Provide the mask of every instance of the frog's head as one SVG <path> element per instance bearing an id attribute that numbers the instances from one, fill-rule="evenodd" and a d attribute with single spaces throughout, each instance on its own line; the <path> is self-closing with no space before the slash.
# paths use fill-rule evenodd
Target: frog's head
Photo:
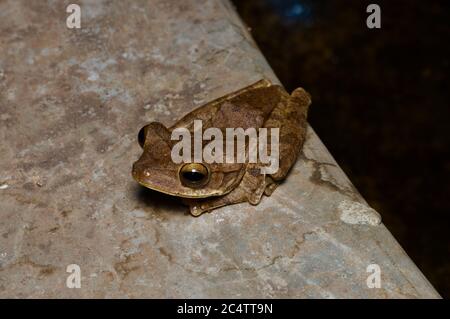
<path id="1" fill-rule="evenodd" d="M 189 198 L 204 198 L 212 196 L 221 196 L 233 190 L 239 183 L 242 178 L 244 172 L 244 168 L 243 164 L 234 164 L 180 163 L 175 163 L 171 157 L 172 147 L 175 141 L 171 141 L 171 133 L 166 127 L 159 123 L 153 122 L 143 127 L 140 131 L 138 137 L 139 142 L 143 149 L 141 157 L 134 163 L 132 171 L 133 178 L 139 183 L 147 188 L 167 194 L 180 197 Z"/>

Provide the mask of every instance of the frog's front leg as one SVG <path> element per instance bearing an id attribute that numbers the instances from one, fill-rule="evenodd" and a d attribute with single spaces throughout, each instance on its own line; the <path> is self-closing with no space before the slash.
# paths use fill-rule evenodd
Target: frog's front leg
<path id="1" fill-rule="evenodd" d="M 239 185 L 229 193 L 222 196 L 203 199 L 185 199 L 184 203 L 190 207 L 190 213 L 194 216 L 198 216 L 206 212 L 208 212 L 220 207 L 244 202 L 248 202 L 253 205 L 259 204 L 266 188 L 266 175 L 260 173 L 260 168 L 258 164 L 248 164 L 244 175 Z"/>

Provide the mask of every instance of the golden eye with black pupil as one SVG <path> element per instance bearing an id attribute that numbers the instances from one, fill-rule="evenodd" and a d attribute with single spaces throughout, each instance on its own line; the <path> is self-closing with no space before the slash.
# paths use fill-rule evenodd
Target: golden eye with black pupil
<path id="1" fill-rule="evenodd" d="M 185 186 L 192 188 L 197 188 L 201 187 L 205 185 L 209 182 L 210 173 L 208 169 L 205 165 L 197 163 L 190 163 L 182 166 L 179 172 L 179 176 L 182 184 Z"/>
<path id="2" fill-rule="evenodd" d="M 149 125 L 147 125 L 143 127 L 142 127 L 139 132 L 138 135 L 138 141 L 141 147 L 143 148 L 145 143 L 146 135 L 147 131 L 147 127 Z"/>

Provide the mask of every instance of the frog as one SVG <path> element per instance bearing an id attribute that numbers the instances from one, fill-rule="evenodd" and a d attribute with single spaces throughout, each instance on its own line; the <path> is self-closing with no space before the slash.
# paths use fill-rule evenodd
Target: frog
<path id="1" fill-rule="evenodd" d="M 132 167 L 132 177 L 141 185 L 151 190 L 182 199 L 182 203 L 189 207 L 190 215 L 197 217 L 222 207 L 247 202 L 251 205 L 258 205 L 264 196 L 269 197 L 287 177 L 293 165 L 295 164 L 306 138 L 308 109 L 311 103 L 311 95 L 302 88 L 297 88 L 290 95 L 281 85 L 273 84 L 265 78 L 250 85 L 220 97 L 197 108 L 184 116 L 169 128 L 159 122 L 150 122 L 140 129 L 138 136 L 139 143 L 143 150 L 142 154 Z M 172 149 L 177 141 L 172 139 L 172 132 L 181 128 L 194 132 L 195 121 L 202 121 L 203 129 L 215 127 L 225 132 L 226 128 L 257 128 L 278 129 L 278 148 L 279 162 L 277 171 L 268 173 L 262 168 L 268 164 L 257 161 L 207 163 L 204 161 L 174 162 L 172 158 Z M 202 146 L 206 146 L 209 141 L 204 140 Z"/>

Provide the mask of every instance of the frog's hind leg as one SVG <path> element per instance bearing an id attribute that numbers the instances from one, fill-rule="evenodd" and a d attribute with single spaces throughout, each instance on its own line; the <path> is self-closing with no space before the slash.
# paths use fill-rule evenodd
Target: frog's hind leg
<path id="1" fill-rule="evenodd" d="M 274 181 L 270 176 L 266 176 L 266 187 L 264 191 L 264 194 L 269 197 L 270 197 L 277 187 L 278 187 L 279 183 Z"/>
<path id="2" fill-rule="evenodd" d="M 279 168 L 277 172 L 270 175 L 274 181 L 280 181 L 284 179 L 288 173 L 291 167 L 295 164 L 298 154 L 302 147 L 306 136 L 307 122 L 306 120 L 308 109 L 311 103 L 310 95 L 303 88 L 296 88 L 288 99 L 281 102 L 277 105 L 264 125 L 267 128 L 280 128 L 279 137 Z"/>

